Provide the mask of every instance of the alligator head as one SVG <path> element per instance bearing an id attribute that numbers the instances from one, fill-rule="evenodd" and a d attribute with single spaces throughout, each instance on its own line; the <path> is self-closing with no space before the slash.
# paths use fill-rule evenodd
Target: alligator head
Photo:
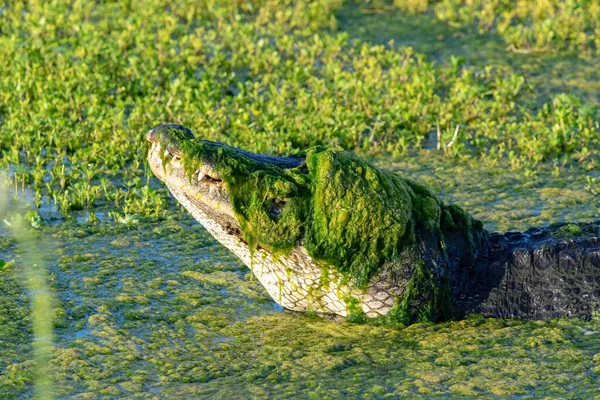
<path id="1" fill-rule="evenodd" d="M 290 310 L 319 312 L 349 316 L 355 319 L 388 315 L 394 320 L 409 323 L 422 318 L 436 320 L 478 312 L 491 316 L 537 318 L 565 315 L 590 315 L 592 303 L 600 298 L 596 285 L 600 280 L 600 251 L 597 237 L 571 243 L 569 249 L 579 249 L 579 262 L 586 267 L 576 274 L 563 268 L 558 250 L 565 246 L 551 230 L 501 235 L 487 233 L 479 222 L 455 205 L 446 205 L 430 191 L 416 182 L 376 167 L 349 153 L 326 147 L 314 147 L 299 155 L 287 157 L 265 156 L 244 151 L 219 143 L 196 139 L 189 129 L 176 125 L 163 125 L 151 130 L 146 137 L 149 143 L 148 160 L 153 173 L 167 185 L 173 195 L 216 239 L 233 252 L 247 265 L 277 303 Z M 556 311 L 552 302 L 560 302 L 547 283 L 559 288 L 574 284 L 585 290 L 585 312 L 573 305 L 569 296 L 561 298 L 565 305 Z"/>

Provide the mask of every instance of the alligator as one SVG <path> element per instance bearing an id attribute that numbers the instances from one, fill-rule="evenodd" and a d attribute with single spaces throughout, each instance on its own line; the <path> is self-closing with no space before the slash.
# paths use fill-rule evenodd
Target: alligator
<path id="1" fill-rule="evenodd" d="M 324 146 L 317 146 L 291 156 L 271 156 L 252 153 L 220 143 L 195 138 L 191 130 L 179 125 L 168 124 L 156 127 L 146 134 L 147 163 L 157 178 L 164 182 L 177 201 L 223 245 L 238 256 L 251 270 L 275 302 L 287 309 L 343 316 L 352 322 L 375 318 L 407 324 L 425 320 L 436 321 L 466 317 L 471 314 L 500 318 L 545 319 L 563 317 L 593 318 L 600 305 L 600 222 L 556 224 L 523 232 L 496 233 L 485 230 L 482 223 L 454 203 L 447 205 L 426 187 L 413 180 L 374 166 L 351 153 Z"/>

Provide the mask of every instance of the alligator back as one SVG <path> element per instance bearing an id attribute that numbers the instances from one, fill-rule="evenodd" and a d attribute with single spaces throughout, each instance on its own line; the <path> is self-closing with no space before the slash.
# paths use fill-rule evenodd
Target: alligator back
<path id="1" fill-rule="evenodd" d="M 600 309 L 600 224 L 565 224 L 543 229 L 533 228 L 523 232 L 494 233 L 490 235 L 486 251 L 481 252 L 474 267 L 461 273 L 463 285 L 455 294 L 455 307 L 461 316 L 477 311 L 485 316 L 507 318 L 542 319 L 561 317 L 578 317 L 587 320 L 591 319 L 594 311 Z"/>

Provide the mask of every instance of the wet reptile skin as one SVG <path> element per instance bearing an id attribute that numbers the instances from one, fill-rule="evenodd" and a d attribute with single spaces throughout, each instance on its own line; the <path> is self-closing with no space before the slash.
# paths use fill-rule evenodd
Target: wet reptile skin
<path id="1" fill-rule="evenodd" d="M 495 233 L 490 235 L 474 264 L 459 269 L 460 283 L 453 288 L 453 295 L 456 309 L 461 316 L 474 312 L 493 317 L 535 319 L 546 319 L 564 316 L 591 319 L 593 308 L 600 306 L 600 224 L 579 224 L 583 232 L 582 236 L 571 238 L 559 238 L 560 226 L 542 229 L 533 228 L 523 232 Z"/>
<path id="2" fill-rule="evenodd" d="M 161 155 L 165 151 L 160 144 L 159 126 L 146 136 L 153 143 L 148 153 L 149 165 L 156 176 L 165 182 L 173 195 L 216 239 L 239 257 L 252 270 L 274 301 L 286 308 L 298 311 L 313 311 L 347 316 L 349 312 L 348 298 L 354 298 L 368 317 L 384 315 L 390 311 L 397 296 L 402 295 L 414 272 L 414 264 L 422 260 L 434 274 L 440 286 L 442 281 L 447 281 L 449 289 L 452 315 L 459 318 L 476 312 L 490 317 L 534 319 L 544 319 L 564 316 L 590 319 L 594 310 L 600 308 L 600 224 L 582 223 L 577 238 L 560 237 L 561 226 L 501 234 L 482 231 L 476 236 L 476 252 L 466 252 L 467 245 L 462 237 L 446 231 L 444 239 L 447 247 L 441 252 L 436 249 L 435 238 L 429 238 L 424 234 L 421 242 L 416 244 L 417 253 L 407 251 L 385 265 L 366 287 L 358 288 L 349 284 L 332 268 L 323 269 L 307 252 L 300 241 L 287 256 L 275 257 L 261 246 L 253 253 L 242 237 L 239 225 L 229 203 L 227 191 L 222 184 L 194 183 L 185 173 L 177 157 L 164 167 Z M 268 157 L 237 150 L 240 154 L 258 161 L 290 168 L 298 165 L 298 158 Z M 166 148 L 170 156 L 181 156 L 177 145 L 169 142 Z M 412 299 L 417 310 L 420 302 L 426 302 L 430 295 L 424 292 L 422 298 Z M 186 140 L 194 140 L 190 130 L 177 126 L 168 126 L 185 131 Z M 415 254 L 419 254 L 420 260 L 413 259 Z"/>

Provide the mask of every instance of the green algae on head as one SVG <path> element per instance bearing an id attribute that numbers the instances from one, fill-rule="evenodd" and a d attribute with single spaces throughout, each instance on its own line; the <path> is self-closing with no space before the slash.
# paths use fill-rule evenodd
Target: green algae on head
<path id="1" fill-rule="evenodd" d="M 232 148 L 215 143 L 204 141 L 187 140 L 182 142 L 181 147 L 183 161 L 188 178 L 192 178 L 194 172 L 208 165 L 226 185 L 233 210 L 241 227 L 245 240 L 254 248 L 258 245 L 266 246 L 275 253 L 286 253 L 293 247 L 302 235 L 303 229 L 308 211 L 308 200 L 310 196 L 310 187 L 308 178 L 300 168 L 283 168 L 277 165 L 259 162 L 250 158 Z"/>
<path id="2" fill-rule="evenodd" d="M 245 239 L 253 247 L 260 245 L 277 254 L 287 254 L 299 242 L 315 260 L 332 266 L 358 286 L 366 286 L 371 278 L 386 265 L 392 265 L 400 258 L 412 254 L 411 258 L 416 260 L 425 257 L 438 259 L 444 262 L 444 234 L 451 231 L 454 236 L 461 236 L 469 254 L 474 251 L 473 232 L 482 232 L 482 225 L 456 206 L 446 206 L 430 190 L 411 180 L 376 167 L 350 153 L 327 147 L 317 146 L 306 151 L 303 159 L 297 158 L 295 163 L 266 158 L 213 142 L 192 139 L 189 135 L 177 131 L 178 127 L 169 125 L 154 128 L 150 134 L 168 150 L 175 142 L 178 146 L 170 151 L 177 157 L 181 157 L 188 179 L 192 179 L 196 171 L 210 168 L 226 186 L 228 197 Z M 424 249 L 424 244 L 433 244 L 433 248 Z"/>
<path id="3" fill-rule="evenodd" d="M 393 264 L 396 259 L 421 251 L 420 246 L 423 242 L 433 243 L 438 249 L 428 249 L 433 253 L 442 252 L 441 244 L 443 240 L 442 215 L 449 215 L 457 206 L 446 207 L 443 202 L 424 186 L 393 173 L 380 169 L 349 153 L 328 148 L 317 148 L 307 152 L 306 164 L 311 178 L 311 212 L 309 226 L 305 233 L 303 244 L 312 256 L 335 266 L 341 271 L 354 279 L 358 285 L 364 285 L 386 264 Z M 466 238 L 475 222 L 465 213 L 468 217 L 449 228 L 464 232 Z M 415 254 L 413 259 L 419 259 L 424 254 Z M 481 225 L 475 224 L 480 231 Z M 430 241 L 433 236 L 438 239 Z"/>
<path id="4" fill-rule="evenodd" d="M 409 245 L 414 234 L 414 226 L 412 220 L 413 209 L 410 191 L 406 184 L 399 176 L 387 173 L 348 153 L 338 151 L 330 149 L 314 149 L 308 152 L 307 166 L 311 179 L 311 220 L 305 236 L 304 245 L 313 257 L 327 262 L 356 279 L 358 284 L 366 284 L 369 279 L 386 260 L 390 260 L 401 252 L 403 245 Z"/>

